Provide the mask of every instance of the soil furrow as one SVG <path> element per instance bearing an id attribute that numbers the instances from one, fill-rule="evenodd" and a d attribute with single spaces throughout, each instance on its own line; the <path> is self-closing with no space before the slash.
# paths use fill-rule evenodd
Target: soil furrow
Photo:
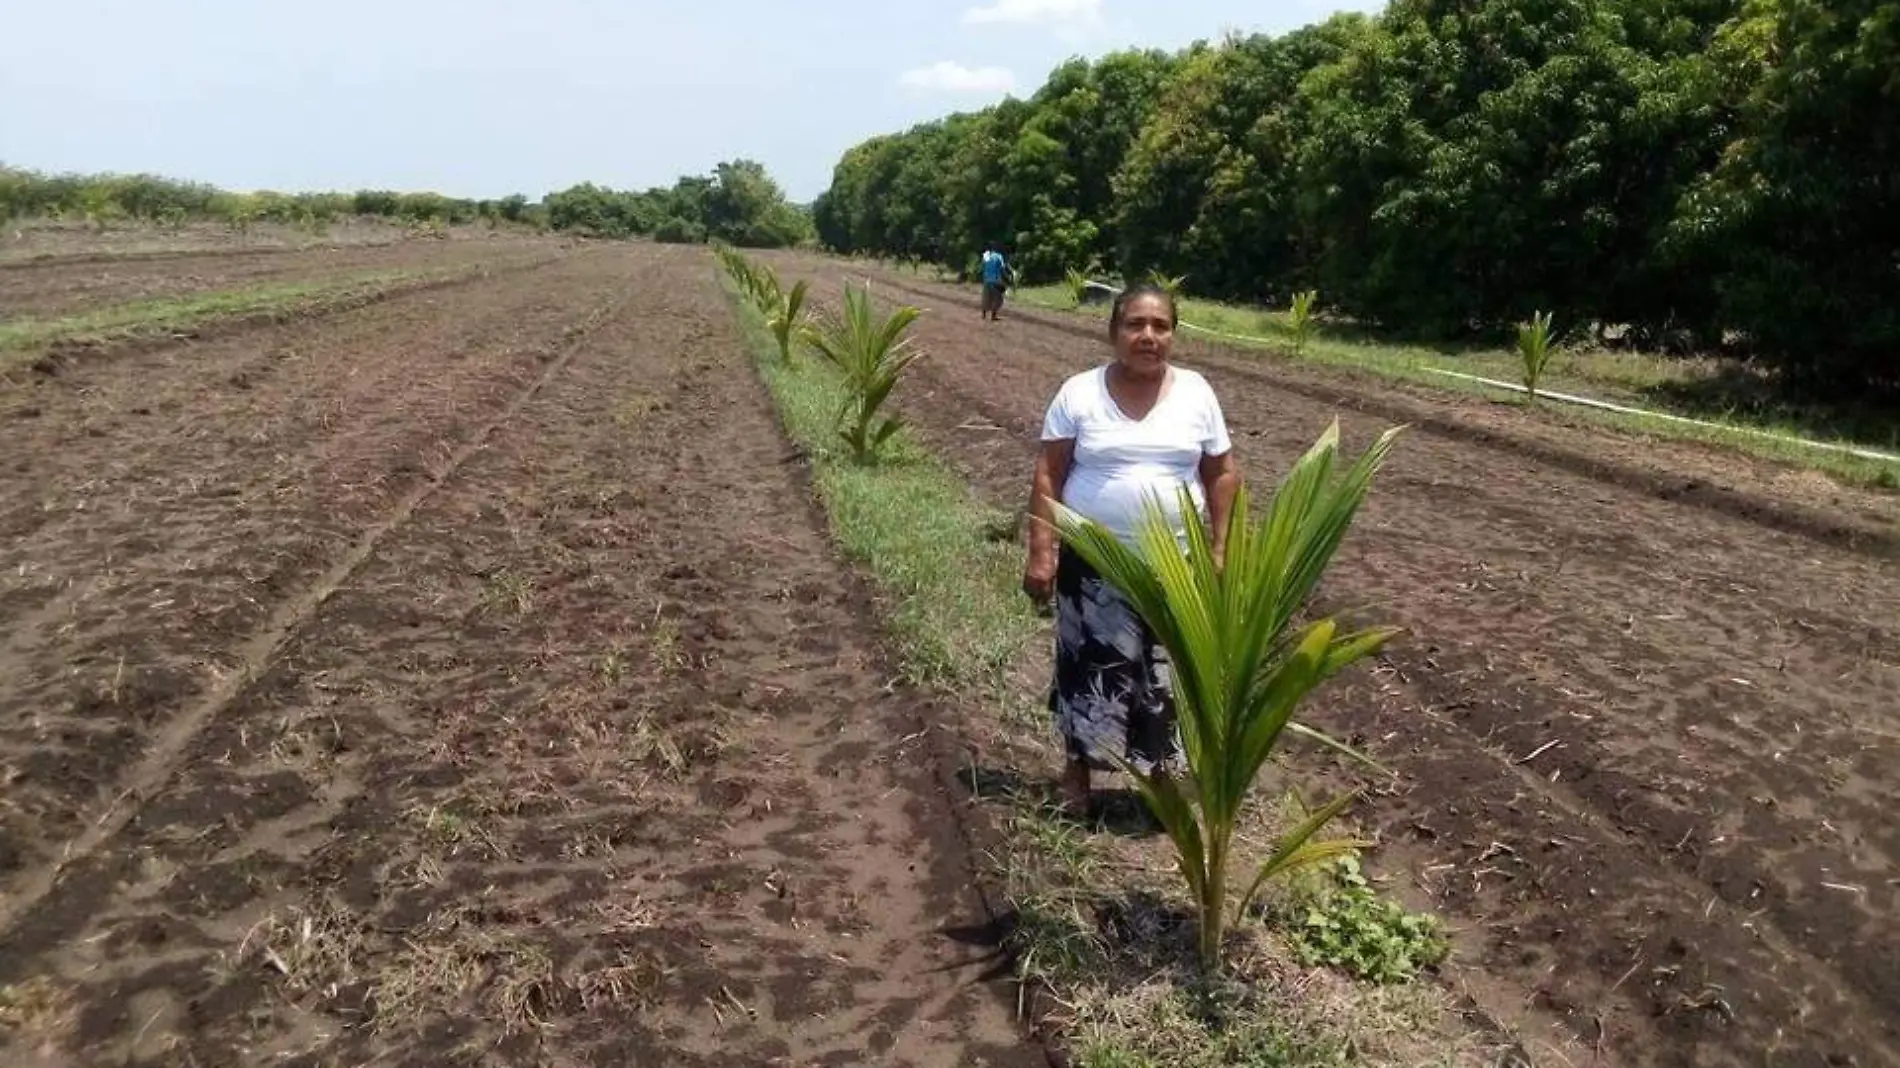
<path id="1" fill-rule="evenodd" d="M 12 770 L 0 821 L 0 876 L 56 858 L 59 844 L 87 830 L 81 812 L 104 809 L 124 788 L 119 778 L 184 707 L 243 671 L 242 646 L 271 625 L 401 499 L 438 477 L 449 457 L 544 368 L 584 309 L 616 296 L 610 281 L 586 265 L 549 268 L 546 287 L 497 280 L 450 293 L 414 296 L 326 321 L 322 329 L 292 327 L 98 368 L 29 391 L 46 415 L 16 426 L 21 459 L 2 479 L 29 523 L 15 525 L 4 552 L 0 599 L 9 606 L 0 663 L 9 684 L 0 696 L 0 752 Z"/>
<path id="2" fill-rule="evenodd" d="M 703 253 L 635 247 L 595 259 L 587 269 L 632 304 L 578 341 L 562 368 L 380 540 L 263 671 L 211 715 L 166 780 L 0 954 L 0 984 L 37 976 L 67 1010 L 46 1027 L 49 1063 L 348 1063 L 609 1065 L 858 1064 L 1007 1067 L 1040 1064 L 991 981 L 992 951 L 958 939 L 985 926 L 949 800 L 920 753 L 926 708 L 891 687 L 861 593 L 832 556 Z"/>
<path id="3" fill-rule="evenodd" d="M 364 271 L 468 266 L 544 257 L 559 249 L 557 241 L 513 238 L 490 241 L 408 241 L 377 245 L 295 249 L 260 249 L 128 258 L 121 257 L 0 264 L 0 320 L 66 315 L 103 305 L 173 297 L 289 281 L 304 282 Z"/>
<path id="4" fill-rule="evenodd" d="M 396 499 L 388 512 L 376 518 L 348 549 L 307 587 L 294 591 L 266 617 L 262 628 L 244 637 L 228 654 L 218 679 L 192 702 L 173 713 L 151 737 L 141 757 L 113 783 L 119 792 L 105 811 L 89 817 L 84 832 L 64 845 L 56 864 L 40 868 L 16 885 L 0 906 L 0 932 L 5 932 L 58 887 L 60 878 L 72 865 L 83 865 L 97 849 L 114 837 L 177 772 L 180 760 L 205 726 L 269 665 L 281 649 L 374 553 L 381 541 L 407 522 L 418 506 L 439 490 L 494 432 L 516 416 L 564 368 L 587 333 L 614 314 L 617 308 L 604 308 L 581 323 L 575 336 L 503 410 L 474 430 L 469 439 L 448 455 L 437 472 Z"/>

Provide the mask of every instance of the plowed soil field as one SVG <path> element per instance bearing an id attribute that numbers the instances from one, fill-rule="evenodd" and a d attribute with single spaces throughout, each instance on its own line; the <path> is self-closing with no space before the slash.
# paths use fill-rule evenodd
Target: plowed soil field
<path id="1" fill-rule="evenodd" d="M 992 951 L 951 935 L 986 925 L 941 769 L 921 750 L 926 707 L 891 684 L 861 591 L 834 559 L 703 251 L 616 245 L 323 316 L 232 331 L 196 343 L 101 352 L 0 388 L 0 1044 L 9 1065 L 1018 1065 L 1041 1063 L 994 982 Z M 146 288 L 144 264 L 92 292 Z"/>
<path id="2" fill-rule="evenodd" d="M 0 324 L 12 319 L 67 315 L 108 304 L 179 297 L 199 293 L 274 284 L 309 282 L 368 272 L 407 270 L 439 270 L 478 265 L 502 266 L 548 256 L 564 244 L 556 239 L 500 234 L 485 238 L 392 240 L 380 244 L 211 251 L 173 251 L 130 256 L 80 255 L 0 263 Z"/>
<path id="3" fill-rule="evenodd" d="M 1408 628 L 1376 671 L 1354 675 L 1322 702 L 1319 724 L 1356 739 L 1401 773 L 1401 785 L 1359 806 L 1383 839 L 1379 858 L 1460 929 L 1452 978 L 1548 1063 L 1642 1065 L 1900 1065 L 1900 569 L 1894 550 L 1894 501 L 1699 449 L 1632 441 L 1488 404 L 1327 377 L 1252 353 L 1183 341 L 1176 356 L 1209 376 L 1223 401 L 1249 481 L 1265 486 L 1336 417 L 1355 448 L 1392 423 L 1411 424 L 1322 591 L 1325 607 Z M 1012 308 L 1000 324 L 979 322 L 974 293 L 855 263 L 777 256 L 780 271 L 821 280 L 826 291 L 846 281 L 927 310 L 916 331 L 928 353 L 900 394 L 922 433 L 1000 505 L 1021 506 L 1044 407 L 1064 378 L 1107 359 L 1105 326 L 1094 320 Z"/>

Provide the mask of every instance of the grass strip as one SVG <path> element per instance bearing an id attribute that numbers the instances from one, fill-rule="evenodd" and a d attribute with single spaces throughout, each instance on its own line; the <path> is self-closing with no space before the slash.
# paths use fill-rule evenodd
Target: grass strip
<path id="1" fill-rule="evenodd" d="M 1806 438 L 1827 444 L 1890 452 L 1900 451 L 1900 422 L 1889 413 L 1840 411 L 1782 404 L 1764 398 L 1766 384 L 1728 385 L 1734 366 L 1723 361 L 1604 350 L 1572 350 L 1556 355 L 1543 385 L 1551 391 L 1581 393 L 1618 404 L 1648 408 L 1716 425 L 1700 426 L 1633 414 L 1546 403 L 1541 408 L 1557 420 L 1600 427 L 1636 436 L 1714 446 L 1829 475 L 1849 485 L 1900 490 L 1900 464 L 1812 448 L 1784 438 Z M 1191 329 L 1184 332 L 1236 349 L 1262 351 L 1292 362 L 1331 368 L 1522 406 L 1522 395 L 1433 373 L 1444 370 L 1516 382 L 1523 368 L 1514 351 L 1476 346 L 1427 347 L 1359 337 L 1349 328 L 1322 324 L 1302 355 L 1294 355 L 1294 334 L 1283 313 L 1186 297 L 1180 303 L 1184 320 L 1228 336 L 1211 339 Z M 1089 317 L 1106 317 L 1105 307 L 1075 305 L 1063 285 L 1012 289 L 1011 299 L 1042 310 Z"/>
<path id="2" fill-rule="evenodd" d="M 304 313 L 374 295 L 408 284 L 444 280 L 477 268 L 457 268 L 446 270 L 378 270 L 307 281 L 273 284 L 117 304 L 64 316 L 0 321 L 0 367 L 20 362 L 54 345 L 98 346 L 172 336 L 216 321 Z"/>
<path id="3" fill-rule="evenodd" d="M 1496 1050 L 1458 1027 L 1442 987 L 1414 981 L 1413 957 L 1443 953 L 1434 923 L 1375 898 L 1356 868 L 1318 873 L 1275 899 L 1281 916 L 1324 920 L 1329 959 L 1351 957 L 1388 970 L 1377 981 L 1298 962 L 1322 956 L 1294 923 L 1244 925 L 1231 974 L 1209 982 L 1194 964 L 1192 928 L 1165 839 L 1144 829 L 1145 815 L 1121 798 L 1103 826 L 1087 828 L 1058 814 L 1044 780 L 1061 756 L 1031 693 L 1009 673 L 1044 629 L 1018 591 L 1021 561 L 1013 524 L 974 496 L 966 483 L 905 432 L 893 440 L 882 464 L 859 467 L 835 429 L 845 393 L 838 373 L 808 356 L 790 368 L 781 363 L 762 315 L 729 288 L 741 332 L 788 435 L 805 452 L 834 537 L 849 559 L 866 569 L 890 603 L 889 625 L 907 676 L 997 710 L 971 729 L 985 738 L 967 774 L 980 802 L 1001 820 L 1001 843 L 991 860 L 1015 917 L 1012 945 L 1023 990 L 1047 992 L 1038 1006 L 1077 1068 L 1212 1068 L 1226 1066 L 1494 1064 Z M 1258 848 L 1291 814 L 1276 810 L 1252 830 L 1250 848 Z"/>
<path id="4" fill-rule="evenodd" d="M 738 310 L 741 327 L 786 430 L 810 460 L 818 493 L 846 556 L 865 567 L 892 601 L 892 623 L 908 682 L 963 690 L 994 688 L 1027 643 L 1040 633 L 1040 624 L 1018 590 L 1021 564 L 1015 540 L 1014 517 L 984 505 L 960 478 L 929 456 L 910 435 L 901 433 L 887 445 L 883 461 L 873 467 L 856 465 L 835 426 L 845 394 L 840 377 L 831 367 L 807 356 L 791 368 L 779 362 L 776 345 L 757 310 L 740 300 Z"/>

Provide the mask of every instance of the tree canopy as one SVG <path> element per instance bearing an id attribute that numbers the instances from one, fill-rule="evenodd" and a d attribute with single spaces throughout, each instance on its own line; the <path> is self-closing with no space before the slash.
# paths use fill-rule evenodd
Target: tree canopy
<path id="1" fill-rule="evenodd" d="M 682 176 L 671 188 L 656 188 L 641 192 L 622 192 L 586 183 L 547 196 L 544 202 L 550 227 L 606 237 L 649 236 L 665 242 L 698 243 L 715 240 L 742 247 L 789 247 L 813 237 L 810 214 L 788 202 L 781 188 L 760 163 L 746 159 L 719 164 L 711 176 Z"/>
<path id="2" fill-rule="evenodd" d="M 1034 96 L 868 140 L 846 152 L 813 212 L 820 240 L 833 249 L 966 266 L 986 241 L 1002 242 L 1028 281 L 1054 280 L 1070 268 L 1186 277 L 1190 292 L 1221 298 L 1282 302 L 1294 291 L 1317 286 L 1331 305 L 1373 324 L 1435 337 L 1495 332 L 1546 309 L 1564 322 L 1627 330 L 1638 343 L 1673 348 L 1728 346 L 1776 361 L 1796 384 L 1823 394 L 1900 390 L 1900 0 L 1396 0 L 1377 18 L 1348 13 L 1282 36 L 1236 36 L 1170 54 L 1138 50 L 1062 64 Z"/>
<path id="3" fill-rule="evenodd" d="M 261 221 L 316 226 L 346 216 L 380 217 L 412 223 L 462 224 L 480 220 L 538 225 L 603 237 L 649 236 L 657 240 L 694 243 L 716 240 L 743 247 L 789 247 L 814 239 L 810 211 L 790 203 L 760 162 L 738 160 L 720 164 L 711 175 L 682 177 L 672 187 L 627 193 L 584 182 L 533 202 L 520 193 L 497 200 L 459 199 L 436 194 L 365 190 L 349 193 L 231 193 L 206 184 L 177 181 L 150 175 L 49 175 L 0 164 L 0 221 L 26 217 L 70 218 L 102 226 L 117 222 L 179 223 L 189 219 L 222 219 L 239 226 Z"/>

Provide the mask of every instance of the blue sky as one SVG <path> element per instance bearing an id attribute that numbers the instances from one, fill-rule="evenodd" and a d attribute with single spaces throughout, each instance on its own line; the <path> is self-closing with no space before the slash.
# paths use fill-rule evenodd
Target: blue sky
<path id="1" fill-rule="evenodd" d="M 9 52 L 0 66 L 0 162 L 42 170 L 148 171 L 240 189 L 428 189 L 467 197 L 541 193 L 586 179 L 626 189 L 666 183 L 733 157 L 758 158 L 801 201 L 821 192 L 841 151 L 867 136 L 1032 91 L 1063 58 L 1132 46 L 1174 48 L 1233 29 L 1280 33 L 1342 9 L 1375 10 L 1368 0 L 756 0 L 338 0 L 310 5 L 254 0 L 67 0 L 12 5 L 5 18 Z"/>

